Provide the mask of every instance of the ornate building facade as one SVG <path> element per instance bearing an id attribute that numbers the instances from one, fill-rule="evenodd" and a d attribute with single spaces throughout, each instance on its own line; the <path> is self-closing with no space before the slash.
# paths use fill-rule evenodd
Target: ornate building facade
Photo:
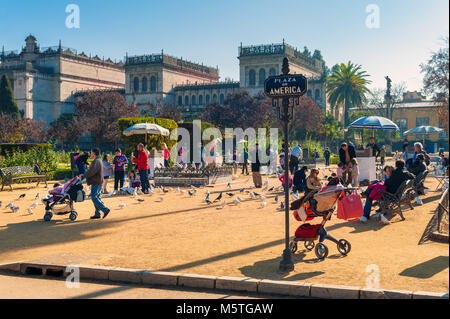
<path id="1" fill-rule="evenodd" d="M 290 73 L 295 74 L 304 74 L 309 80 L 309 87 L 307 95 L 311 97 L 321 109 L 328 111 L 329 107 L 327 101 L 324 81 L 322 74 L 322 61 L 308 57 L 284 42 L 280 44 L 275 44 L 252 46 L 240 46 L 238 54 L 240 69 L 240 82 L 219 82 L 219 73 L 216 69 L 169 56 L 163 53 L 125 58 L 126 83 L 126 96 L 129 103 L 135 102 L 141 108 L 148 104 L 160 101 L 164 103 L 173 103 L 183 107 L 186 113 L 199 113 L 209 103 L 215 101 L 221 104 L 229 94 L 243 88 L 253 95 L 263 91 L 265 79 L 269 76 L 280 74 L 283 58 L 288 56 L 290 63 Z"/>
<path id="2" fill-rule="evenodd" d="M 90 57 L 83 53 L 77 54 L 76 50 L 59 46 L 40 49 L 35 37 L 31 35 L 25 39 L 25 46 L 20 52 L 16 51 L 5 52 L 3 49 L 0 56 L 0 76 L 6 74 L 10 80 L 19 109 L 25 117 L 44 122 L 48 124 L 59 117 L 63 113 L 70 113 L 74 111 L 76 93 L 80 91 L 97 90 L 123 89 L 125 84 L 125 74 L 122 62 L 116 63 L 110 60 L 101 59 L 97 56 Z"/>

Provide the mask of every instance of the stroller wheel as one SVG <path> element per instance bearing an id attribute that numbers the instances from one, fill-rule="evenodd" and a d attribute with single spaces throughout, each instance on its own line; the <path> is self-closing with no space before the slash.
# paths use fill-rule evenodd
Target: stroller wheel
<path id="1" fill-rule="evenodd" d="M 44 221 L 50 221 L 53 215 L 52 212 L 46 212 L 44 216 Z"/>
<path id="2" fill-rule="evenodd" d="M 350 242 L 349 242 L 345 239 L 341 239 L 340 238 L 339 243 L 337 246 L 338 251 L 343 255 L 347 255 L 350 251 L 351 250 L 351 246 Z"/>
<path id="3" fill-rule="evenodd" d="M 305 248 L 309 251 L 311 251 L 315 246 L 315 245 L 314 241 L 305 241 L 304 244 Z"/>
<path id="4" fill-rule="evenodd" d="M 297 251 L 298 247 L 296 242 L 291 241 L 289 247 L 293 254 L 294 253 Z"/>
<path id="5" fill-rule="evenodd" d="M 325 244 L 321 243 L 318 243 L 315 248 L 315 253 L 318 258 L 322 260 L 328 256 L 328 248 Z"/>
<path id="6" fill-rule="evenodd" d="M 69 218 L 71 221 L 75 221 L 76 220 L 78 215 L 76 211 L 72 211 L 69 216 Z"/>

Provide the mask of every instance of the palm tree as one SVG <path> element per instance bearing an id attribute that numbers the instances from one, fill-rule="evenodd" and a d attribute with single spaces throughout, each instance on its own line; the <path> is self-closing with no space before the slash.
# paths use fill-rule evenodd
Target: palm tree
<path id="1" fill-rule="evenodd" d="M 365 86 L 372 82 L 366 79 L 369 75 L 364 71 L 361 70 L 361 65 L 354 64 L 349 61 L 347 64 L 341 63 L 332 68 L 332 73 L 327 79 L 326 83 L 328 96 L 331 108 L 334 112 L 337 106 L 339 110 L 342 105 L 344 108 L 344 124 L 348 119 L 348 112 L 351 106 L 360 106 L 367 101 L 366 94 L 370 93 L 370 90 Z"/>

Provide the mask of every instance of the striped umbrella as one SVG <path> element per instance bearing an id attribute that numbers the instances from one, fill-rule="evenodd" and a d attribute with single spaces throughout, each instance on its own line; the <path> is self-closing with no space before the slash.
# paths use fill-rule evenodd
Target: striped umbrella
<path id="1" fill-rule="evenodd" d="M 443 131 L 443 129 L 437 127 L 431 126 L 420 126 L 412 129 L 408 130 L 404 132 L 405 135 L 414 134 L 423 134 L 423 143 L 424 145 L 425 135 L 426 134 L 430 134 Z"/>

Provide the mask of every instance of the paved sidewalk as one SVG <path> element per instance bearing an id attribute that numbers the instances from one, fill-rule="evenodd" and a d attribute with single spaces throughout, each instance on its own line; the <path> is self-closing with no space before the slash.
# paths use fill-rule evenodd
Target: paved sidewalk
<path id="1" fill-rule="evenodd" d="M 50 278 L 52 277 L 34 277 L 5 273 L 0 272 L 0 299 L 60 299 L 75 298 L 90 299 L 94 298 L 121 299 L 254 299 L 262 297 L 250 294 L 228 293 L 213 293 L 192 289 L 178 289 L 148 287 L 140 285 L 118 284 L 114 284 L 90 281 L 85 281 L 80 283 L 80 288 L 67 288 L 65 280 Z M 272 298 L 278 298 L 271 296 L 266 296 Z"/>

